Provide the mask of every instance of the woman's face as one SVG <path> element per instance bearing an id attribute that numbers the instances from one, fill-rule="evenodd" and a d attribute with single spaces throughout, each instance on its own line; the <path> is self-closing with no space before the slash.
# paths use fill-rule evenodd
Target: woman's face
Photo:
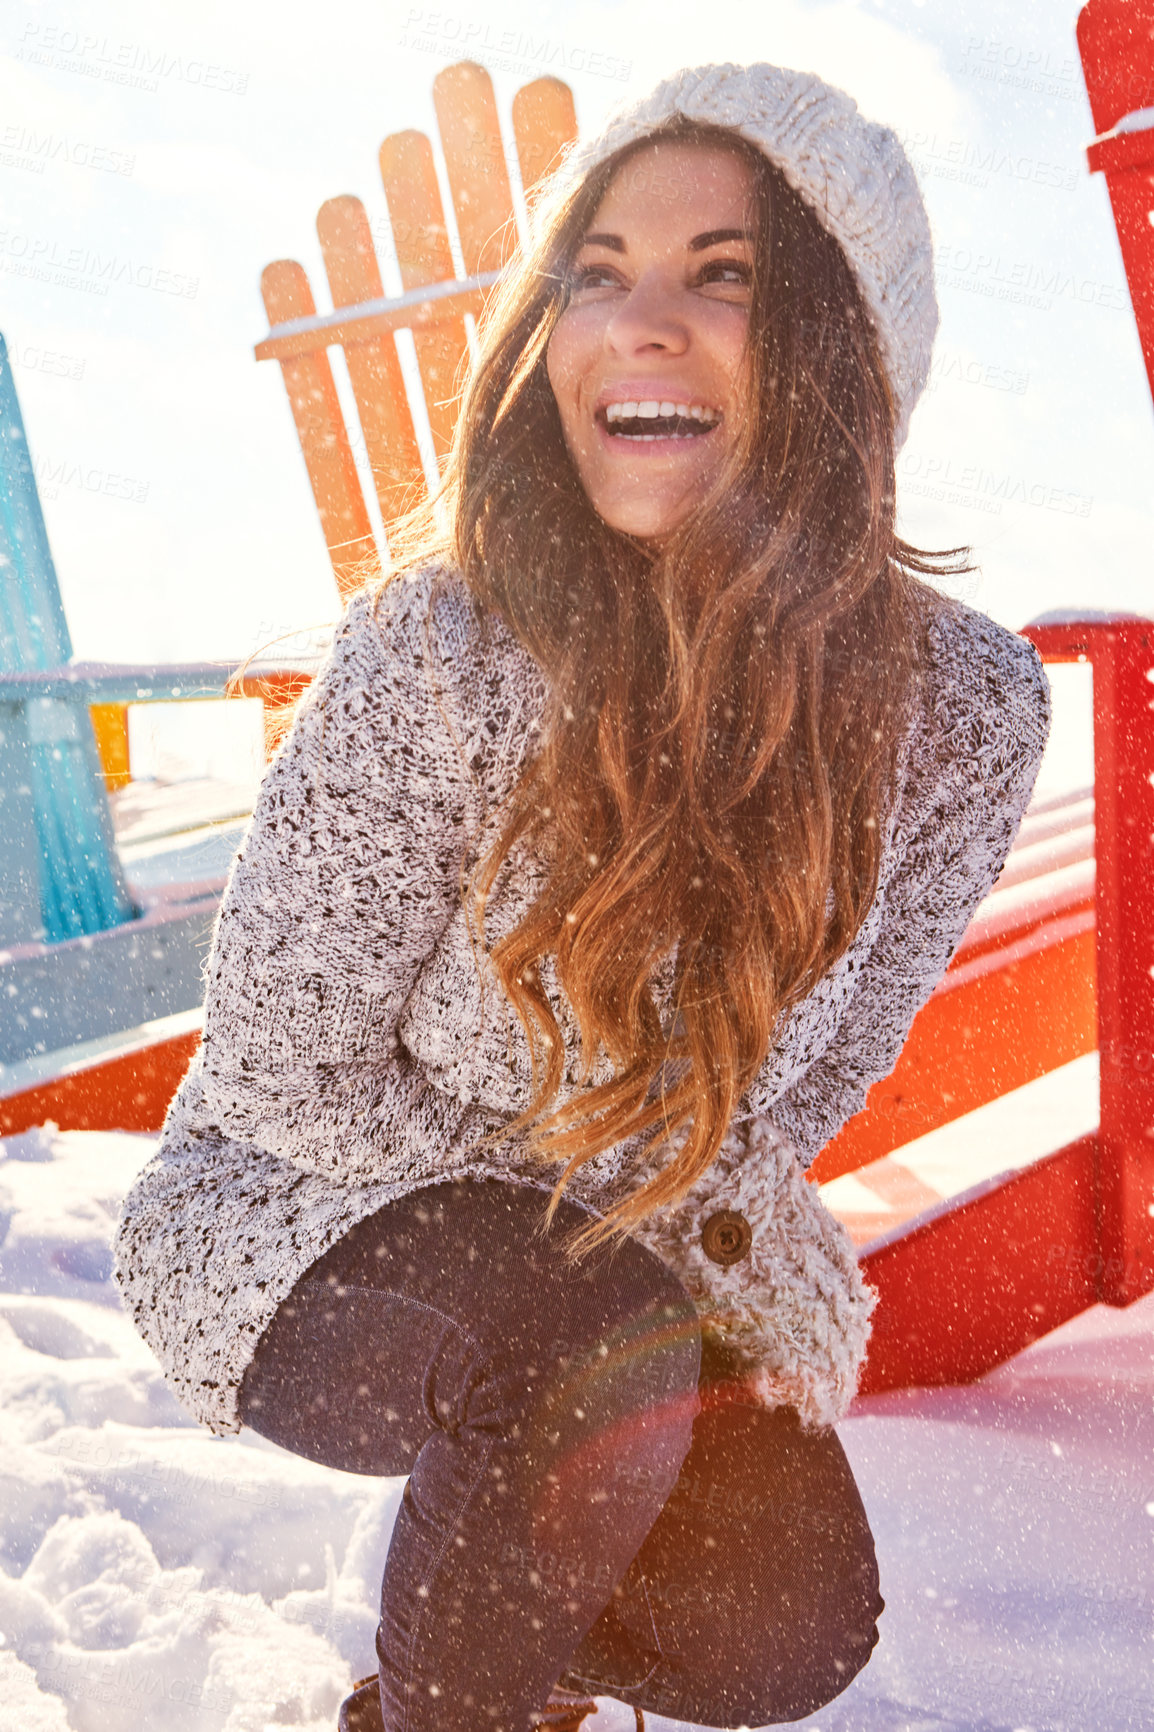
<path id="1" fill-rule="evenodd" d="M 665 140 L 646 145 L 621 165 L 591 220 L 573 266 L 571 295 L 548 345 L 547 368 L 567 447 L 594 510 L 612 529 L 657 541 L 676 528 L 704 497 L 736 440 L 747 400 L 745 356 L 755 239 L 752 229 L 752 172 L 743 157 L 721 146 Z"/>

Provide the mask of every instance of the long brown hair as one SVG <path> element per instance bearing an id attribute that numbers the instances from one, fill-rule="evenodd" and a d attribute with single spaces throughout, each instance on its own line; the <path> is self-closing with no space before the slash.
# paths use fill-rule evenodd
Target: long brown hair
<path id="1" fill-rule="evenodd" d="M 461 886 L 482 943 L 485 900 L 514 842 L 532 834 L 548 867 L 541 890 L 519 925 L 493 945 L 490 958 L 525 1031 L 533 1064 L 531 1105 L 495 1138 L 529 1126 L 529 1146 L 547 1162 L 563 1162 L 548 1218 L 572 1175 L 600 1151 L 654 1126 L 639 1159 L 679 1132 L 662 1166 L 571 1242 L 573 1255 L 682 1196 L 711 1163 L 744 1092 L 765 1060 L 783 1012 L 810 991 L 851 943 L 876 896 L 884 819 L 924 641 L 928 591 L 915 574 L 963 568 L 905 545 L 894 532 L 894 409 L 872 326 L 842 251 L 766 156 L 730 131 L 678 121 L 650 135 L 723 144 L 745 156 L 752 170 L 755 259 L 748 351 L 751 411 L 719 485 L 660 548 L 611 529 L 593 512 L 568 453 L 545 367 L 547 343 L 566 301 L 571 265 L 604 190 L 638 143 L 606 161 L 548 211 L 533 245 L 490 303 L 440 494 L 389 538 L 396 571 L 436 554 L 453 562 L 482 610 L 495 610 L 548 677 L 539 748 L 504 804 L 501 836 Z M 581 1088 L 549 1111 L 563 1079 L 565 1046 L 539 967 L 547 957 L 581 1028 Z M 663 1029 L 651 989 L 655 969 L 675 952 L 672 1028 Z M 602 1052 L 612 1061 L 611 1081 L 588 1082 Z"/>

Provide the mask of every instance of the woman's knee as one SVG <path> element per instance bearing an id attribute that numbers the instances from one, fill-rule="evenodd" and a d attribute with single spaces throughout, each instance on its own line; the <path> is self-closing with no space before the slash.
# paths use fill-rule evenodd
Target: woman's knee
<path id="1" fill-rule="evenodd" d="M 699 1682 L 694 1703 L 679 1703 L 677 1713 L 689 1713 L 701 1724 L 720 1729 L 747 1729 L 792 1724 L 818 1712 L 844 1692 L 868 1662 L 879 1638 L 876 1622 L 852 1640 L 833 1644 L 821 1654 L 810 1654 L 791 1666 L 784 1665 L 779 1653 L 764 1677 L 729 1681 L 711 1694 L 707 1684 L 703 1691 Z"/>
<path id="2" fill-rule="evenodd" d="M 834 1605 L 808 1607 L 805 1630 L 799 1630 L 794 1640 L 783 1641 L 779 1630 L 765 1644 L 762 1667 L 752 1666 L 741 1685 L 724 1690 L 726 1718 L 708 1722 L 719 1727 L 758 1727 L 792 1723 L 819 1711 L 843 1692 L 868 1663 L 879 1640 L 878 1619 L 884 1609 L 884 1601 L 876 1590 L 871 1597 L 837 1595 Z"/>
<path id="3" fill-rule="evenodd" d="M 765 1410 L 725 1404 L 705 1407 L 676 1495 L 667 1503 L 637 1558 L 661 1633 L 661 1647 L 688 1693 L 676 1709 L 679 1716 L 709 1726 L 769 1726 L 805 1718 L 841 1693 L 868 1661 L 878 1639 L 877 1620 L 883 1610 L 873 1537 L 848 1463 L 835 1433 L 805 1433 L 792 1410 Z"/>

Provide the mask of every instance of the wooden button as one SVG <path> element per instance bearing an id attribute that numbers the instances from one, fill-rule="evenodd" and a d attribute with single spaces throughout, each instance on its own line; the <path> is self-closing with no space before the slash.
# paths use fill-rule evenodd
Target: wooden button
<path id="1" fill-rule="evenodd" d="M 752 1230 L 746 1218 L 739 1211 L 723 1210 L 711 1215 L 703 1225 L 701 1236 L 703 1247 L 710 1260 L 722 1265 L 734 1264 L 749 1255 L 752 1243 Z"/>

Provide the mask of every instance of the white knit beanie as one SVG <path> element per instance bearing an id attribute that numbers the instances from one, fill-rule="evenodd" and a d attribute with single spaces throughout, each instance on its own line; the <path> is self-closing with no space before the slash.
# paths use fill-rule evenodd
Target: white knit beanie
<path id="1" fill-rule="evenodd" d="M 575 142 L 558 170 L 551 189 L 563 194 L 618 149 L 641 139 L 675 115 L 732 129 L 764 151 L 841 246 L 872 317 L 896 407 L 895 445 L 904 443 L 910 416 L 926 382 L 938 319 L 929 221 L 912 167 L 894 131 L 862 117 L 853 98 L 811 74 L 758 63 L 710 65 L 681 70 L 658 85 L 647 97 L 616 110 L 597 137 Z"/>

